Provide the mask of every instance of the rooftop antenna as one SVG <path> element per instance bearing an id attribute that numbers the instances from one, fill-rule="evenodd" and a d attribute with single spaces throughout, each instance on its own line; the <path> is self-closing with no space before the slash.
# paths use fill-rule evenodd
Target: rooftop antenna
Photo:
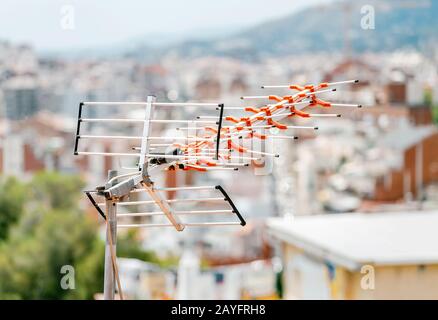
<path id="1" fill-rule="evenodd" d="M 339 107 L 361 107 L 360 105 L 332 103 L 321 99 L 319 95 L 334 91 L 338 85 L 358 83 L 358 79 L 347 81 L 304 86 L 292 85 L 279 85 L 261 86 L 265 89 L 285 88 L 298 92 L 283 96 L 272 95 L 262 96 L 244 96 L 242 100 L 261 101 L 262 105 L 257 107 L 226 107 L 221 103 L 183 102 L 157 102 L 155 96 L 148 96 L 145 102 L 80 102 L 79 109 L 74 154 L 85 156 L 98 156 L 136 159 L 136 166 L 126 173 L 110 170 L 105 184 L 84 192 L 97 211 L 106 221 L 107 229 L 105 255 L 104 299 L 113 300 L 115 296 L 115 283 L 117 283 L 119 295 L 123 299 L 116 260 L 117 229 L 122 228 L 173 228 L 177 231 L 182 231 L 187 228 L 196 227 L 245 226 L 245 220 L 223 187 L 219 185 L 170 187 L 164 188 L 155 186 L 152 175 L 158 171 L 191 170 L 206 172 L 219 170 L 226 171 L 236 171 L 240 168 L 249 166 L 251 162 L 279 157 L 276 153 L 245 146 L 245 142 L 285 139 L 296 140 L 297 136 L 285 134 L 278 135 L 268 132 L 273 128 L 286 132 L 290 129 L 307 130 L 318 130 L 317 126 L 297 126 L 284 124 L 283 121 L 293 118 L 339 117 L 341 114 L 309 113 L 304 109 Z M 112 105 L 128 107 L 139 106 L 144 108 L 144 118 L 83 118 L 83 107 L 91 108 L 98 106 L 107 107 Z M 161 107 L 176 108 L 195 107 L 210 110 L 209 115 L 198 115 L 195 120 L 165 119 L 157 119 L 155 111 Z M 84 133 L 84 123 L 94 123 L 111 124 L 104 128 L 113 130 L 113 125 L 125 125 L 142 124 L 142 130 L 133 136 L 131 129 L 128 135 L 97 135 L 90 133 Z M 125 141 L 123 152 L 95 152 L 81 148 L 83 140 L 112 141 L 120 140 Z M 152 127 L 156 124 L 164 125 L 177 124 L 176 136 L 153 135 Z M 196 197 L 167 198 L 165 193 L 176 192 L 196 192 Z M 203 208 L 199 210 L 177 210 L 177 205 L 191 203 Z M 123 212 L 124 209 L 136 206 L 156 206 L 151 210 L 140 210 L 136 212 Z M 229 111 L 245 112 L 240 117 L 224 114 Z M 150 223 L 157 217 L 165 217 L 165 223 Z M 204 219 L 223 215 L 228 217 L 211 221 Z M 149 200 L 130 200 L 135 195 Z M 210 194 L 208 196 L 200 196 L 201 192 Z M 199 220 L 186 220 L 197 216 Z"/>
<path id="2" fill-rule="evenodd" d="M 173 188 L 156 188 L 151 178 L 151 173 L 162 168 L 168 170 L 182 169 L 184 170 L 195 169 L 199 171 L 216 170 L 235 170 L 243 164 L 226 162 L 216 168 L 197 165 L 198 162 L 219 160 L 221 150 L 219 147 L 224 105 L 216 103 L 165 103 L 157 102 L 155 96 L 148 96 L 145 102 L 80 102 L 79 109 L 74 154 L 81 156 L 130 157 L 137 159 L 137 166 L 127 173 L 120 174 L 115 170 L 108 171 L 108 179 L 105 184 L 85 193 L 100 215 L 106 220 L 107 228 L 105 258 L 104 299 L 113 301 L 115 294 L 115 280 L 117 280 L 119 295 L 123 297 L 121 285 L 117 275 L 116 252 L 117 228 L 139 228 L 172 227 L 179 231 L 183 231 L 186 227 L 215 226 L 227 226 L 246 225 L 245 221 L 224 189 L 220 185 L 196 187 L 192 186 Z M 189 107 L 204 107 L 219 111 L 219 117 L 213 120 L 179 120 L 157 119 L 153 116 L 156 107 Z M 140 119 L 118 118 L 83 118 L 83 111 L 85 107 L 108 106 L 112 105 L 125 106 L 144 106 L 144 118 Z M 209 125 L 218 133 L 213 136 L 203 137 L 180 136 L 172 137 L 151 135 L 153 124 L 169 124 L 192 125 Z M 83 132 L 85 123 L 124 124 L 143 124 L 141 134 L 135 135 L 97 135 Z M 83 140 L 107 140 L 112 141 L 125 139 L 127 148 L 124 152 L 98 152 L 86 150 L 82 151 L 80 147 Z M 170 191 L 189 191 L 192 190 L 209 190 L 217 197 L 204 197 L 185 199 L 166 199 L 163 193 Z M 173 208 L 173 204 L 181 202 L 204 203 L 224 203 L 226 207 L 214 210 L 194 210 L 178 211 Z M 199 221 L 183 222 L 181 217 L 208 215 L 213 216 L 222 214 L 233 215 L 237 218 L 211 222 Z M 154 204 L 158 207 L 158 211 L 127 213 L 118 213 L 118 208 L 132 206 L 145 205 Z M 126 223 L 126 218 L 139 217 L 154 217 L 163 216 L 167 219 L 168 223 Z M 199 153 L 181 151 L 180 144 L 204 143 L 208 148 Z M 146 194 L 151 200 L 145 201 L 130 201 L 131 194 Z M 129 142 L 137 141 L 138 145 L 129 149 Z M 155 148 L 166 147 L 163 152 L 154 152 Z M 171 139 L 173 143 L 157 143 Z M 103 202 L 98 202 L 96 198 L 103 198 Z"/>

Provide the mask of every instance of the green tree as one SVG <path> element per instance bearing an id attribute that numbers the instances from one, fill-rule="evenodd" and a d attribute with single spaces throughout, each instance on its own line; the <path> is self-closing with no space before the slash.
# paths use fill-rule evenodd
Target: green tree
<path id="1" fill-rule="evenodd" d="M 27 186 L 14 182 L 18 185 L 8 191 L 13 197 L 5 197 L 9 213 L 20 212 L 10 225 L 7 239 L 0 243 L 0 299 L 92 299 L 96 292 L 102 292 L 103 286 L 104 242 L 99 236 L 99 227 L 95 220 L 87 216 L 79 207 L 79 201 L 83 184 L 81 180 L 74 176 L 43 172 L 36 175 Z M 141 249 L 135 232 L 129 232 L 119 236 L 117 247 L 118 256 L 136 258 L 148 261 L 158 262 L 155 255 Z M 64 274 L 59 273 L 64 265 L 71 265 L 75 272 L 75 290 L 63 290 L 60 283 Z"/>
<path id="2" fill-rule="evenodd" d="M 92 286 L 81 289 L 81 294 L 73 294 L 68 290 L 61 289 L 60 281 L 63 275 L 60 271 L 63 265 L 71 265 L 76 269 L 86 262 L 90 271 L 95 277 L 104 271 L 99 269 L 100 251 L 95 249 L 103 246 L 102 242 L 98 237 L 98 225 L 81 211 L 78 204 L 83 184 L 81 180 L 75 176 L 64 175 L 52 172 L 41 172 L 34 176 L 26 190 L 16 191 L 21 195 L 11 198 L 9 205 L 11 212 L 25 211 L 20 214 L 21 218 L 9 231 L 9 238 L 0 245 L 0 297 L 5 298 L 38 299 L 59 299 L 71 297 L 80 298 L 91 298 L 96 288 Z M 82 281 L 90 274 L 75 274 L 75 280 L 79 283 L 83 282 L 88 285 L 87 281 Z M 28 199 L 26 205 L 22 207 L 23 199 Z"/>
<path id="3" fill-rule="evenodd" d="M 93 243 L 92 254 L 90 254 L 82 260 L 78 262 L 75 275 L 76 275 L 76 289 L 69 292 L 66 298 L 73 299 L 93 299 L 95 293 L 102 292 L 103 290 L 104 268 L 104 249 L 105 249 L 103 241 L 98 240 Z"/>
<path id="4" fill-rule="evenodd" d="M 2 178 L 0 181 L 0 241 L 1 241 L 7 238 L 10 226 L 17 222 L 21 216 L 23 212 L 26 199 L 25 196 L 27 192 L 25 184 L 20 182 L 14 178 Z"/>
<path id="5" fill-rule="evenodd" d="M 41 219 L 35 224 L 33 217 L 34 213 L 23 216 L 19 224 L 13 228 L 9 241 L 5 242 L 0 248 L 0 283 L 0 292 L 8 294 L 15 294 L 24 299 L 61 299 L 71 295 L 69 291 L 61 288 L 60 281 L 63 275 L 59 272 L 64 265 L 71 265 L 76 269 L 85 260 L 99 261 L 90 257 L 98 253 L 95 249 L 99 241 L 97 237 L 97 227 L 94 222 L 77 212 L 52 210 L 41 214 Z M 90 297 L 91 292 L 87 292 L 83 294 L 84 299 Z M 75 274 L 75 281 L 82 276 Z M 92 271 L 98 270 L 93 266 Z M 29 228 L 33 223 L 33 227 Z"/>
<path id="6" fill-rule="evenodd" d="M 84 186 L 84 182 L 77 176 L 63 174 L 56 172 L 40 172 L 35 175 L 30 183 L 31 195 L 34 199 L 45 205 L 49 208 L 58 209 L 68 209 L 77 208 L 80 198 L 82 195 L 80 191 Z"/>
<path id="7" fill-rule="evenodd" d="M 424 96 L 424 101 L 425 105 L 430 107 L 431 109 L 432 117 L 433 121 L 437 126 L 438 124 L 438 104 L 435 102 L 434 104 L 433 97 L 433 93 L 432 89 L 429 89 L 425 91 Z"/>

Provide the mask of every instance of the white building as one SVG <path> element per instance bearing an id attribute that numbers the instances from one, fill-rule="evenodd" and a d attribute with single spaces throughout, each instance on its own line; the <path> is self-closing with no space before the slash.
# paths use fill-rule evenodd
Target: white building
<path id="1" fill-rule="evenodd" d="M 409 212 L 364 214 L 344 214 L 298 217 L 294 219 L 273 218 L 268 223 L 269 233 L 282 243 L 284 296 L 287 299 L 438 299 L 438 251 L 437 247 L 438 239 L 438 211 Z"/>

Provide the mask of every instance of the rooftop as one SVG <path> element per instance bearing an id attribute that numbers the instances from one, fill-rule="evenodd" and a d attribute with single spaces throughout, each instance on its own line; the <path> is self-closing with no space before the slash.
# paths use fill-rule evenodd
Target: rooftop
<path id="1" fill-rule="evenodd" d="M 426 126 L 418 127 L 408 126 L 404 127 L 394 130 L 383 136 L 380 142 L 382 146 L 398 150 L 403 151 L 418 143 L 433 134 L 437 132 L 437 128 L 433 125 Z"/>
<path id="2" fill-rule="evenodd" d="M 357 213 L 325 215 L 302 217 L 297 217 L 292 219 L 278 218 L 273 218 L 268 221 L 269 232 L 277 238 L 304 250 L 308 254 L 343 266 L 351 270 L 358 270 L 363 264 L 386 265 L 438 264 L 438 211 L 411 211 L 409 212 L 362 214 Z"/>

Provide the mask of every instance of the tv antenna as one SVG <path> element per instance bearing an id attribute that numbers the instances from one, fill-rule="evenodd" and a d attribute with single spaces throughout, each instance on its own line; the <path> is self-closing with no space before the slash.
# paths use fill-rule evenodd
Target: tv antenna
<path id="1" fill-rule="evenodd" d="M 276 139 L 297 139 L 292 135 L 271 133 L 271 129 L 286 132 L 291 129 L 302 129 L 317 130 L 316 126 L 296 126 L 284 124 L 285 120 L 292 118 L 340 117 L 340 114 L 318 113 L 308 113 L 306 109 L 338 107 L 361 107 L 360 105 L 333 103 L 321 99 L 320 95 L 334 91 L 338 85 L 358 83 L 357 79 L 346 81 L 303 86 L 295 85 L 264 85 L 263 89 L 289 89 L 297 92 L 283 96 L 273 95 L 240 97 L 245 101 L 261 102 L 261 106 L 237 107 L 225 107 L 223 103 L 199 102 L 158 102 L 154 96 L 148 96 L 145 102 L 80 102 L 79 109 L 74 154 L 81 156 L 98 156 L 136 159 L 135 167 L 130 168 L 127 173 L 120 173 L 116 170 L 109 170 L 105 184 L 84 192 L 97 211 L 106 221 L 105 273 L 104 280 L 104 299 L 113 300 L 115 296 L 115 283 L 117 283 L 119 295 L 123 299 L 116 260 L 117 229 L 122 228 L 174 228 L 177 232 L 193 227 L 245 226 L 245 220 L 223 187 L 219 185 L 195 186 L 161 187 L 156 186 L 153 180 L 154 174 L 160 171 L 172 171 L 176 170 L 205 172 L 214 171 L 235 171 L 250 165 L 255 161 L 280 157 L 277 153 L 256 150 L 243 144 L 257 140 L 262 143 Z M 108 118 L 84 117 L 84 108 L 94 108 L 99 106 L 140 107 L 144 110 L 143 118 Z M 195 120 L 173 119 L 158 119 L 156 110 L 162 108 L 180 109 L 209 109 L 208 115 L 197 115 Z M 108 141 L 112 144 L 116 141 L 122 141 L 123 151 L 93 151 L 83 147 L 84 141 Z M 105 124 L 105 130 L 111 130 L 108 135 L 97 134 L 84 132 L 85 123 L 96 124 Z M 153 125 L 165 126 L 170 124 L 177 125 L 175 136 L 154 134 Z M 194 197 L 166 198 L 170 192 L 187 193 L 196 193 Z M 155 209 L 124 212 L 120 211 L 139 206 L 155 206 Z M 195 204 L 199 210 L 178 210 L 177 206 L 183 204 Z M 118 124 L 123 129 L 130 128 L 127 135 L 115 135 L 113 131 Z M 166 222 L 150 223 L 156 217 L 164 217 Z M 139 132 L 134 136 L 131 127 L 140 124 Z M 238 117 L 227 114 L 234 111 L 245 113 Z M 224 214 L 228 219 L 215 219 Z"/>

